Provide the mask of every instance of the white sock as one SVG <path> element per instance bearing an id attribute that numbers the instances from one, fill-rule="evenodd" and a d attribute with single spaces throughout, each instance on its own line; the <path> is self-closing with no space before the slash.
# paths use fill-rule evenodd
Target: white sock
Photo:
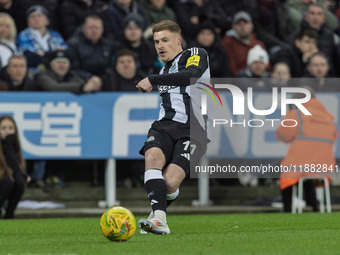
<path id="1" fill-rule="evenodd" d="M 167 200 L 173 200 L 177 198 L 179 194 L 179 189 L 177 189 L 174 193 L 168 194 L 167 195 Z"/>

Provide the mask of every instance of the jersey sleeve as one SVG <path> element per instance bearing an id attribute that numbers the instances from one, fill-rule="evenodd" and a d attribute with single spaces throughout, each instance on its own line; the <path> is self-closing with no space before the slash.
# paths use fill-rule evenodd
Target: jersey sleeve
<path id="1" fill-rule="evenodd" d="M 183 53 L 179 61 L 179 65 L 183 65 L 186 67 L 175 73 L 156 75 L 151 75 L 148 77 L 151 84 L 154 85 L 183 86 L 187 86 L 191 85 L 190 82 L 190 78 L 200 78 L 205 71 L 209 68 L 208 55 L 204 49 L 200 48 L 190 48 Z"/>

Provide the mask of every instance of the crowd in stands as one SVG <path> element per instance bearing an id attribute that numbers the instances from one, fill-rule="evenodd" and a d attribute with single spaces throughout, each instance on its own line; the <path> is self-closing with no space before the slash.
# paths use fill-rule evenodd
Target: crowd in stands
<path id="1" fill-rule="evenodd" d="M 271 78 L 276 63 L 286 64 L 285 70 L 288 76 L 294 78 L 315 78 L 319 79 L 312 87 L 318 91 L 337 91 L 339 86 L 328 84 L 320 79 L 340 76 L 340 31 L 339 26 L 340 10 L 338 1 L 326 0 L 255 0 L 249 1 L 211 0 L 70 0 L 0 0 L 0 42 L 1 90 L 12 90 L 69 91 L 77 93 L 124 90 L 124 86 L 118 83 L 125 79 L 117 70 L 117 53 L 132 57 L 132 51 L 134 65 L 124 64 L 125 68 L 136 74 L 131 80 L 145 77 L 150 74 L 158 73 L 163 64 L 157 56 L 152 39 L 152 25 L 163 19 L 170 19 L 180 23 L 185 47 L 203 47 L 209 54 L 212 77 L 221 78 L 241 77 L 252 78 Z M 10 68 L 21 68 L 11 62 L 21 62 L 26 63 L 27 75 L 21 83 L 26 86 L 19 86 L 17 82 L 9 81 Z M 272 84 L 260 85 L 254 82 L 254 90 L 265 91 L 271 90 Z M 66 74 L 60 75 L 54 72 L 56 66 L 61 66 L 63 62 Z M 63 55 L 64 61 L 52 61 L 56 54 Z M 57 83 L 45 84 L 51 74 Z M 11 56 L 24 55 L 26 59 L 16 59 L 12 61 Z"/>
<path id="2" fill-rule="evenodd" d="M 100 91 L 135 91 L 135 81 L 141 80 L 148 75 L 158 73 L 163 64 L 158 57 L 153 44 L 152 35 L 152 25 L 163 19 L 168 19 L 178 22 L 181 27 L 184 40 L 184 47 L 201 47 L 208 51 L 212 77 L 221 78 L 256 78 L 253 83 L 250 79 L 241 85 L 243 89 L 250 86 L 256 91 L 271 91 L 272 85 L 286 86 L 292 78 L 314 78 L 311 85 L 315 91 L 340 91 L 340 85 L 328 78 L 340 77 L 340 6 L 339 1 L 327 0 L 154 0 L 0 0 L 0 91 L 67 91 L 79 94 Z M 259 79 L 273 77 L 271 83 L 257 81 Z"/>
<path id="3" fill-rule="evenodd" d="M 163 19 L 170 19 L 179 23 L 182 29 L 185 47 L 203 47 L 209 53 L 212 77 L 221 78 L 232 77 L 265 78 L 271 77 L 276 63 L 287 63 L 286 72 L 293 78 L 307 77 L 322 78 L 339 76 L 340 49 L 339 26 L 340 11 L 339 2 L 328 0 L 254 0 L 250 1 L 210 0 L 82 0 L 0 0 L 0 46 L 1 82 L 9 84 L 8 76 L 10 58 L 20 54 L 26 57 L 27 73 L 26 79 L 34 82 L 31 86 L 2 86 L 2 90 L 12 90 L 71 91 L 77 93 L 104 91 L 124 90 L 118 82 L 121 78 L 125 79 L 117 70 L 117 53 L 131 57 L 132 52 L 135 65 L 125 65 L 127 69 L 136 67 L 135 76 L 142 78 L 150 74 L 158 73 L 162 66 L 154 48 L 152 38 L 152 25 Z M 45 79 L 53 73 L 51 65 L 57 52 L 63 59 L 64 67 L 68 72 L 60 76 L 54 72 L 54 80 L 64 83 L 59 86 L 44 85 Z M 318 91 L 325 90 L 335 91 L 339 88 L 330 87 L 326 82 L 320 82 L 313 87 Z M 265 88 L 254 85 L 254 90 L 270 90 L 270 84 Z M 71 80 L 78 85 L 64 85 Z"/>

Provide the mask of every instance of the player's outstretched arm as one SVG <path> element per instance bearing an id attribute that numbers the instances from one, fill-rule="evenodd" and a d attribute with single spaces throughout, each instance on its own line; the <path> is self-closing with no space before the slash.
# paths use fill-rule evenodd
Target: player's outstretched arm
<path id="1" fill-rule="evenodd" d="M 139 82 L 136 86 L 137 89 L 139 89 L 139 91 L 143 92 L 143 93 L 152 91 L 153 87 L 148 78 L 145 78 Z"/>

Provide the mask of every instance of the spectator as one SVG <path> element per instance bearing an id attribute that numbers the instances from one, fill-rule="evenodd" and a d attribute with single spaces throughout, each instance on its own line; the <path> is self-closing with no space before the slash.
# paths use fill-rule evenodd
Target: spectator
<path id="1" fill-rule="evenodd" d="M 313 97 L 307 103 L 302 104 L 312 115 L 303 115 L 299 109 L 291 109 L 283 119 L 292 119 L 296 121 L 297 125 L 293 127 L 289 127 L 281 125 L 276 132 L 277 139 L 283 142 L 291 144 L 285 157 L 281 162 L 281 166 L 287 167 L 305 165 L 320 164 L 328 169 L 335 164 L 335 158 L 333 150 L 333 145 L 337 137 L 337 130 L 334 122 L 334 118 L 320 101 L 315 98 L 315 94 L 311 88 L 309 88 Z M 292 186 L 298 183 L 299 179 L 304 176 L 312 175 L 314 173 L 307 173 L 299 169 L 295 172 L 282 172 L 280 176 L 280 186 L 282 194 L 284 207 L 284 212 L 291 212 L 292 196 Z M 318 207 L 315 193 L 314 182 L 305 183 L 306 202 L 313 207 L 313 211 L 318 211 Z M 300 93 L 293 97 L 297 98 Z"/>
<path id="2" fill-rule="evenodd" d="M 92 76 L 89 80 L 86 81 L 77 76 L 75 72 L 70 69 L 70 61 L 65 51 L 63 50 L 58 50 L 51 55 L 49 61 L 47 61 L 46 65 L 40 67 L 42 70 L 38 72 L 35 78 L 37 86 L 43 91 L 65 91 L 72 92 L 77 94 L 89 92 L 93 92 L 100 91 L 102 83 L 100 78 L 96 76 Z"/>
<path id="3" fill-rule="evenodd" d="M 30 80 L 27 75 L 27 64 L 26 57 L 22 55 L 15 55 L 9 58 L 9 62 L 7 67 L 1 70 L 0 77 L 0 91 L 36 91 L 36 86 L 33 80 Z"/>
<path id="4" fill-rule="evenodd" d="M 307 74 L 308 75 L 304 76 L 311 79 L 304 79 L 304 83 L 308 84 L 311 87 L 316 91 L 326 91 L 339 92 L 340 90 L 340 85 L 338 81 L 338 79 L 332 79 L 330 75 L 329 74 L 329 64 L 327 59 L 325 55 L 321 52 L 317 52 L 309 58 L 309 60 L 307 64 Z"/>
<path id="5" fill-rule="evenodd" d="M 143 19 L 137 14 L 129 14 L 124 20 L 122 24 L 123 28 L 123 35 L 120 41 L 122 48 L 127 48 L 134 52 L 137 61 L 137 65 L 139 69 L 148 74 L 154 74 L 159 73 L 162 66 L 162 64 L 158 58 L 154 45 L 149 41 L 143 38 Z"/>
<path id="6" fill-rule="evenodd" d="M 26 166 L 25 161 L 22 155 L 17 126 L 13 118 L 9 116 L 5 115 L 0 117 L 0 136 L 1 140 L 0 147 L 0 220 L 2 217 L 2 207 L 7 199 L 8 202 L 4 219 L 13 219 L 15 210 L 24 192 L 26 182 L 29 182 L 30 178 L 26 173 Z"/>
<path id="7" fill-rule="evenodd" d="M 13 19 L 15 21 L 16 27 L 18 30 L 19 31 L 23 30 L 26 26 L 25 21 L 22 17 L 24 17 L 24 13 L 22 9 L 18 0 L 0 0 L 0 12 L 8 13 Z"/>
<path id="8" fill-rule="evenodd" d="M 24 15 L 28 10 L 29 9 L 33 6 L 39 5 L 43 7 L 48 11 L 49 15 L 49 23 L 48 27 L 53 30 L 60 31 L 59 16 L 59 4 L 60 0 L 15 0 L 18 1 L 20 6 L 19 7 Z M 26 24 L 25 23 L 25 27 L 20 29 L 19 31 L 20 31 L 30 25 Z"/>
<path id="9" fill-rule="evenodd" d="M 318 49 L 326 55 L 330 62 L 330 69 L 332 74 L 339 76 L 340 74 L 339 66 L 338 44 L 339 38 L 325 23 L 326 18 L 325 17 L 324 10 L 321 5 L 315 4 L 310 4 L 305 15 L 300 27 L 290 36 L 289 40 L 292 42 L 301 29 L 310 28 L 316 29 L 318 32 L 318 36 L 317 45 Z"/>
<path id="10" fill-rule="evenodd" d="M 271 64 L 274 65 L 279 62 L 283 62 L 287 63 L 292 71 L 292 77 L 301 77 L 305 74 L 306 64 L 310 56 L 314 54 L 319 51 L 317 45 L 318 32 L 314 29 L 310 28 L 305 28 L 300 30 L 295 39 L 290 45 L 285 45 L 280 48 L 271 58 Z"/>
<path id="11" fill-rule="evenodd" d="M 104 3 L 98 0 L 65 0 L 61 3 L 59 14 L 60 12 L 60 21 L 62 34 L 65 40 L 69 39 L 75 32 L 77 28 L 78 28 L 83 24 L 86 17 L 91 14 L 101 14 Z"/>
<path id="12" fill-rule="evenodd" d="M 111 41 L 103 36 L 104 28 L 103 20 L 97 15 L 88 15 L 85 20 L 81 30 L 77 31 L 67 42 L 69 47 L 67 50 L 71 61 L 71 69 L 75 69 L 79 76 L 84 79 L 88 79 L 94 75 L 99 76 L 103 74 L 106 68 L 112 64 L 113 55 L 118 47 L 117 43 Z"/>
<path id="13" fill-rule="evenodd" d="M 122 33 L 122 25 L 123 21 L 127 15 L 132 14 L 139 14 L 142 18 L 144 22 L 143 29 L 146 29 L 148 26 L 148 21 L 146 16 L 145 11 L 141 4 L 139 4 L 139 2 L 135 0 L 113 0 L 109 3 L 108 7 L 105 12 L 106 15 L 108 20 L 111 32 L 115 37 Z"/>
<path id="14" fill-rule="evenodd" d="M 13 18 L 8 14 L 6 13 L 0 13 L 0 68 L 7 66 L 9 58 L 14 55 L 18 53 L 17 48 L 15 42 L 17 32 Z"/>
<path id="15" fill-rule="evenodd" d="M 287 63 L 283 62 L 278 62 L 273 66 L 271 74 L 271 76 L 272 77 L 271 82 L 275 85 L 272 85 L 276 87 L 281 86 L 287 86 L 291 78 L 291 74 L 289 65 Z"/>
<path id="16" fill-rule="evenodd" d="M 223 45 L 227 52 L 229 63 L 230 68 L 231 72 L 234 77 L 241 71 L 247 68 L 247 59 L 248 51 L 256 45 L 259 45 L 265 49 L 265 45 L 261 41 L 257 40 L 255 35 L 253 32 L 254 27 L 251 16 L 247 12 L 241 11 L 234 15 L 233 24 L 232 29 L 227 32 L 222 41 Z"/>
<path id="17" fill-rule="evenodd" d="M 209 21 L 213 23 L 217 29 L 217 33 L 220 34 L 226 30 L 226 26 L 227 22 L 226 15 L 223 10 L 219 4 L 216 0 L 182 0 L 176 6 L 175 10 L 179 24 L 182 30 L 183 35 L 186 41 L 189 42 L 195 39 L 197 35 L 199 28 L 200 23 L 207 21 Z"/>
<path id="18" fill-rule="evenodd" d="M 270 73 L 265 70 L 268 68 L 269 61 L 269 57 L 267 52 L 259 45 L 255 45 L 252 49 L 249 50 L 247 58 L 247 68 L 241 71 L 237 76 L 239 78 L 248 78 L 246 79 L 241 79 L 240 86 L 241 89 L 245 90 L 249 87 L 252 87 L 256 91 L 271 91 L 271 85 L 268 79 L 264 79 L 271 77 Z"/>
<path id="19" fill-rule="evenodd" d="M 108 68 L 103 78 L 103 91 L 136 91 L 136 84 L 141 80 L 147 76 L 145 73 L 138 69 L 135 54 L 131 50 L 127 49 L 120 49 L 116 54 L 116 59 L 115 63 L 114 68 Z"/>
<path id="20" fill-rule="evenodd" d="M 187 48 L 196 47 L 204 48 L 208 53 L 209 58 L 210 68 L 211 77 L 216 78 L 225 78 L 231 76 L 228 59 L 224 48 L 221 42 L 220 36 L 215 32 L 215 28 L 213 24 L 214 23 L 206 22 L 201 24 L 196 40 L 189 44 Z"/>
<path id="21" fill-rule="evenodd" d="M 294 27 L 298 27 L 304 19 L 304 15 L 307 11 L 308 10 L 310 5 L 317 4 L 323 9 L 323 11 L 325 18 L 325 22 L 330 29 L 334 31 L 338 29 L 339 28 L 339 24 L 336 16 L 329 10 L 327 8 L 323 0 L 288 0 L 285 4 L 288 11 L 288 16 L 290 21 L 293 26 Z"/>
<path id="22" fill-rule="evenodd" d="M 34 5 L 28 9 L 26 13 L 28 25 L 28 28 L 19 33 L 17 40 L 18 47 L 19 51 L 23 53 L 27 57 L 29 70 L 36 74 L 37 66 L 43 62 L 45 57 L 50 53 L 58 49 L 65 49 L 67 46 L 62 37 L 57 31 L 54 31 L 47 28 L 49 22 L 47 9 L 42 6 L 38 5 Z"/>

